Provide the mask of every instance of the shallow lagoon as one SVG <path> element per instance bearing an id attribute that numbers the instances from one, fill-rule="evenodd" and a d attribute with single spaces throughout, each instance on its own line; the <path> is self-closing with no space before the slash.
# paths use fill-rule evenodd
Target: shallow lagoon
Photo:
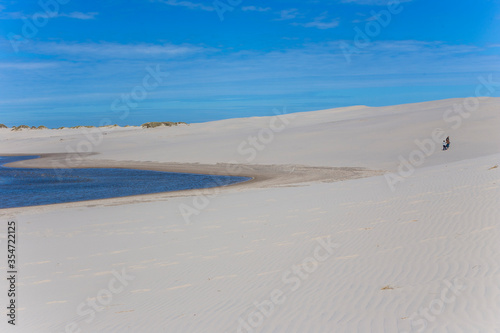
<path id="1" fill-rule="evenodd" d="M 230 185 L 251 179 L 246 177 L 204 175 L 200 174 L 176 173 L 129 169 L 107 168 L 59 169 L 11 168 L 3 166 L 4 164 L 27 159 L 37 158 L 39 156 L 0 156 L 0 208 L 22 207 L 79 201 L 100 199 L 183 190 L 207 188 Z"/>

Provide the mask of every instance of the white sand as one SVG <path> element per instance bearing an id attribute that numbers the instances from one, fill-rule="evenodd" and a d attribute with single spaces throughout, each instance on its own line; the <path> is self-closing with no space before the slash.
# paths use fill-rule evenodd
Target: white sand
<path id="1" fill-rule="evenodd" d="M 234 187 L 209 198 L 190 194 L 175 197 L 158 194 L 122 201 L 115 199 L 93 202 L 0 210 L 3 222 L 12 217 L 18 222 L 20 274 L 18 324 L 13 330 L 4 318 L 0 323 L 1 332 L 71 332 L 70 326 L 85 332 L 291 332 L 500 332 L 500 301 L 499 168 L 491 168 L 500 163 L 500 98 L 483 99 L 478 109 L 453 130 L 456 121 L 443 121 L 443 114 L 461 99 L 379 108 L 356 107 L 287 115 L 288 124 L 279 132 L 272 117 L 237 119 L 171 128 L 141 129 L 107 129 L 101 143 L 87 147 L 100 154 L 84 158 L 88 164 L 94 160 L 210 163 L 237 163 L 271 165 L 281 172 L 293 174 L 295 165 L 331 167 L 361 167 L 388 172 L 384 175 L 333 182 L 311 182 L 289 185 Z M 79 130 L 20 131 L 0 130 L 0 153 L 54 153 L 85 146 L 87 139 Z M 429 140 L 437 127 L 452 138 L 452 148 L 444 153 L 439 146 L 427 157 L 413 140 Z M 424 156 L 412 172 L 397 174 L 401 158 Z M 262 132 L 265 140 L 270 128 L 274 128 L 273 139 L 258 141 L 255 159 L 245 140 Z M 180 209 L 198 207 L 187 225 Z M 120 284 L 115 275 L 123 270 L 132 278 Z M 6 280 L 1 279 L 0 290 L 5 301 Z M 5 222 L 0 237 L 5 250 Z M 5 272 L 5 259 L 0 260 L 0 271 Z M 389 185 L 387 175 L 398 180 Z M 103 305 L 92 311 L 92 302 Z"/>

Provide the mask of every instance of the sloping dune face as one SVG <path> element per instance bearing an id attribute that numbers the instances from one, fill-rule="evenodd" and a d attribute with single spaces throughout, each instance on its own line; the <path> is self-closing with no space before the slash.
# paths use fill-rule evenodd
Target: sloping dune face
<path id="1" fill-rule="evenodd" d="M 300 113 L 283 114 L 284 110 L 275 110 L 276 116 L 234 119 L 206 123 L 149 129 L 135 128 L 101 128 L 73 130 L 69 129 L 13 132 L 4 129 L 0 130 L 2 153 L 31 153 L 72 152 L 81 153 L 96 152 L 102 154 L 91 157 L 99 159 L 169 162 L 263 164 L 295 164 L 319 166 L 356 166 L 393 171 L 400 165 L 400 157 L 408 159 L 412 150 L 418 149 L 426 153 L 425 166 L 435 165 L 500 152 L 500 119 L 498 111 L 500 107 L 500 98 L 454 99 L 376 108 L 360 106 Z M 451 137 L 452 148 L 446 155 L 433 153 L 441 148 L 440 137 Z M 430 147 L 429 139 L 435 147 Z"/>

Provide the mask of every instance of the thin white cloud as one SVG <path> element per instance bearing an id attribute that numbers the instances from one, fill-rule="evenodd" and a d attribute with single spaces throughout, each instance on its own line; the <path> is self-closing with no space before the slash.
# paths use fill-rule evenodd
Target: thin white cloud
<path id="1" fill-rule="evenodd" d="M 248 6 L 244 6 L 246 7 L 242 7 L 242 11 L 248 11 L 265 12 L 270 11 L 271 9 L 270 7 L 266 7 Z"/>
<path id="2" fill-rule="evenodd" d="M 351 3 L 361 5 L 383 6 L 389 5 L 391 3 L 396 3 L 396 1 L 394 0 L 341 0 L 342 3 Z M 398 0 L 397 3 L 401 3 L 410 2 L 414 0 Z"/>
<path id="3" fill-rule="evenodd" d="M 277 20 L 288 20 L 296 18 L 299 14 L 299 12 L 297 9 L 293 8 L 289 9 L 286 9 L 279 12 L 280 16 Z"/>
<path id="4" fill-rule="evenodd" d="M 437 55 L 471 53 L 475 53 L 482 50 L 478 46 L 460 44 L 456 45 L 447 44 L 440 41 L 433 41 L 403 40 L 401 41 L 379 41 L 373 42 L 371 47 L 373 51 L 380 51 L 408 53 L 415 53 L 415 54 L 427 52 Z"/>
<path id="5" fill-rule="evenodd" d="M 59 17 L 65 17 L 83 20 L 88 20 L 95 19 L 95 17 L 99 14 L 96 12 L 90 12 L 86 13 L 80 12 L 73 12 L 69 13 L 61 13 L 56 16 Z"/>
<path id="6" fill-rule="evenodd" d="M 377 20 L 377 16 L 375 15 L 368 17 L 365 16 L 367 15 L 359 15 L 358 13 L 358 16 L 363 16 L 363 18 L 351 20 L 353 21 L 351 22 L 356 24 L 359 23 L 372 21 Z"/>
<path id="7" fill-rule="evenodd" d="M 207 11 L 214 11 L 214 7 L 210 6 L 208 6 L 202 3 L 198 3 L 190 1 L 180 0 L 159 0 L 159 2 L 163 3 L 170 6 L 183 7 L 185 7 L 191 9 L 195 9 Z"/>
<path id="8" fill-rule="evenodd" d="M 21 19 L 27 16 L 22 13 L 23 12 L 0 12 L 0 19 L 2 20 L 17 19 Z"/>
<path id="9" fill-rule="evenodd" d="M 67 56 L 81 58 L 81 57 L 100 58 L 114 58 L 118 59 L 133 58 L 175 57 L 190 54 L 199 53 L 210 50 L 202 47 L 187 44 L 183 45 L 163 44 L 164 45 L 142 43 L 138 44 L 122 44 L 106 42 L 98 43 L 70 43 L 64 42 L 60 43 L 54 42 L 33 42 L 26 46 L 25 51 L 29 53 L 63 56 Z"/>
<path id="10" fill-rule="evenodd" d="M 33 70 L 49 68 L 56 67 L 58 63 L 50 62 L 0 62 L 0 68 L 3 69 L 29 70 Z"/>
<path id="11" fill-rule="evenodd" d="M 53 14 L 48 16 L 50 18 L 63 17 L 71 18 L 75 19 L 86 20 L 95 19 L 95 17 L 99 14 L 96 12 L 86 12 L 88 13 L 80 12 L 73 12 L 69 13 L 59 13 Z M 0 19 L 18 19 L 29 18 L 34 15 L 27 15 L 21 12 L 0 12 Z M 44 12 L 43 15 L 47 16 Z"/>
<path id="12" fill-rule="evenodd" d="M 312 22 L 302 23 L 294 23 L 294 25 L 298 25 L 309 28 L 314 28 L 321 29 L 321 30 L 334 28 L 338 26 L 340 22 L 338 18 L 332 19 L 328 19 L 328 13 L 326 12 L 315 18 Z"/>

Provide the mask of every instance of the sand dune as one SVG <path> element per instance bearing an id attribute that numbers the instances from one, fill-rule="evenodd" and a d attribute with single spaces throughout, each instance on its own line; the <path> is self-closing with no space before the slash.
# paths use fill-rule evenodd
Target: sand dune
<path id="1" fill-rule="evenodd" d="M 14 132 L 1 128 L 2 153 L 35 153 L 96 152 L 101 154 L 93 157 L 99 159 L 145 161 L 201 163 L 211 164 L 226 163 L 281 165 L 285 164 L 329 167 L 364 167 L 372 169 L 395 170 L 398 166 L 398 155 L 405 156 L 418 147 L 414 141 L 429 139 L 435 129 L 440 129 L 452 138 L 452 143 L 461 149 L 449 150 L 447 155 L 433 154 L 425 162 L 426 167 L 500 152 L 500 142 L 498 110 L 500 103 L 500 97 L 481 100 L 476 109 L 465 111 L 463 99 L 453 99 L 431 102 L 376 108 L 360 106 L 302 113 L 284 114 L 273 117 L 259 117 L 227 120 L 183 126 L 148 129 L 136 128 L 74 129 Z M 462 108 L 463 115 L 454 110 Z M 277 110 L 278 115 L 287 110 Z"/>
<path id="2" fill-rule="evenodd" d="M 108 130 L 101 143 L 91 146 L 99 154 L 83 157 L 85 163 L 132 162 L 238 163 L 276 169 L 272 177 L 296 172 L 293 166 L 350 167 L 360 167 L 387 172 L 357 179 L 297 179 L 265 186 L 242 187 L 205 195 L 201 192 L 176 195 L 157 194 L 125 202 L 114 199 L 95 202 L 0 210 L 3 221 L 12 218 L 18 220 L 20 244 L 19 326 L 14 329 L 1 322 L 3 332 L 147 332 L 500 332 L 499 167 L 500 155 L 498 130 L 500 99 L 483 99 L 477 110 L 454 129 L 455 122 L 443 120 L 443 113 L 464 101 L 458 99 L 380 108 L 354 107 L 288 115 L 290 121 L 281 132 L 271 129 L 273 118 L 236 119 L 172 128 Z M 65 130 L 12 132 L 0 129 L 0 153 L 63 153 L 89 138 L 77 131 Z M 452 138 L 452 148 L 444 153 L 438 146 L 410 171 L 401 170 L 401 161 L 423 151 L 413 140 L 428 140 L 437 127 Z M 274 138 L 256 142 L 264 147 L 250 160 L 251 152 L 238 153 L 252 145 L 249 137 L 269 135 L 269 128 Z M 197 210 L 186 218 L 185 207 Z M 400 178 L 391 187 L 389 175 Z M 1 280 L 0 290 L 6 290 L 6 280 Z"/>

